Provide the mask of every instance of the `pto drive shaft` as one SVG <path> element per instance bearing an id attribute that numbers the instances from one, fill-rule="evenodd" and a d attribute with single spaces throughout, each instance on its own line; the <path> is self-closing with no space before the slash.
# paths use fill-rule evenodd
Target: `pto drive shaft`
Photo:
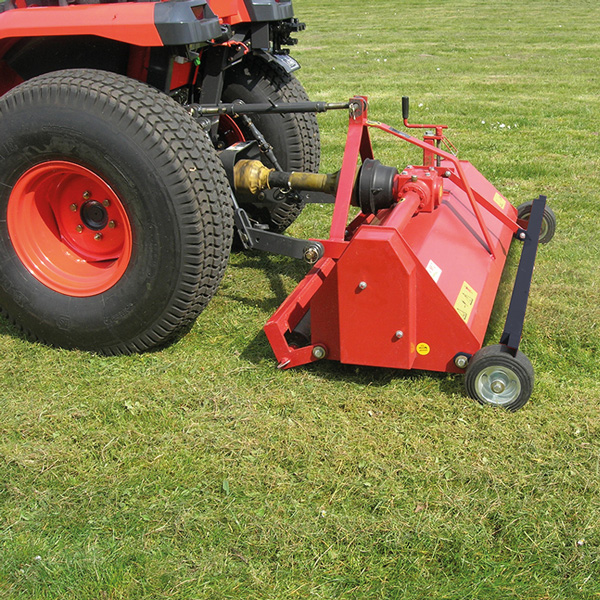
<path id="1" fill-rule="evenodd" d="M 275 169 L 270 169 L 257 160 L 249 160 L 245 159 L 237 162 L 234 168 L 234 184 L 236 191 L 246 192 L 255 195 L 266 189 L 281 188 L 299 191 L 306 191 L 321 192 L 329 194 L 335 194 L 338 185 L 339 173 L 329 174 L 322 174 L 276 171 Z"/>

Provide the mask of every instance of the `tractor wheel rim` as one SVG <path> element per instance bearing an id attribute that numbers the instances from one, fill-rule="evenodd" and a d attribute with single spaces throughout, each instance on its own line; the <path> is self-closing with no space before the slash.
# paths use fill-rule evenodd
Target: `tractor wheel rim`
<path id="1" fill-rule="evenodd" d="M 521 392 L 521 383 L 519 379 L 513 371 L 507 368 L 500 366 L 491 366 L 482 370 L 477 376 L 475 384 L 478 395 L 487 403 L 502 406 L 515 401 L 519 396 Z"/>
<path id="2" fill-rule="evenodd" d="M 132 230 L 125 208 L 115 192 L 103 178 L 83 166 L 65 161 L 48 161 L 29 168 L 17 181 L 10 194 L 7 212 L 7 224 L 9 236 L 17 256 L 28 271 L 39 281 L 50 289 L 69 296 L 86 297 L 100 294 L 115 285 L 126 271 L 132 252 Z"/>
<path id="3" fill-rule="evenodd" d="M 220 115 L 218 127 L 219 146 L 228 147 L 238 142 L 246 141 L 243 133 L 233 118 L 226 114 Z"/>

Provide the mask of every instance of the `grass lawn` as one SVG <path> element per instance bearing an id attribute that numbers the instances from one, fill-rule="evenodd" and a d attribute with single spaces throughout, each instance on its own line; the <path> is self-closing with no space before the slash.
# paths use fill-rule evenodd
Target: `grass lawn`
<path id="1" fill-rule="evenodd" d="M 449 138 L 515 205 L 545 193 L 559 220 L 555 239 L 539 251 L 522 346 L 536 370 L 536 386 L 530 402 L 516 414 L 481 407 L 464 396 L 462 377 L 347 366 L 327 362 L 279 372 L 261 327 L 307 270 L 290 259 L 252 253 L 233 255 L 220 291 L 186 337 L 163 351 L 137 356 L 109 358 L 30 343 L 4 321 L 0 323 L 0 599 L 108 600 L 145 598 L 208 599 L 366 598 L 532 600 L 599 599 L 600 587 L 600 4 L 592 1 L 379 0 L 375 2 L 294 0 L 297 16 L 308 24 L 294 53 L 304 68 L 297 74 L 313 99 L 341 101 L 357 93 L 369 96 L 371 118 L 401 126 L 400 96 L 410 95 L 412 121 L 439 121 L 450 126 Z M 324 173 L 340 167 L 347 117 L 342 112 L 320 116 Z M 310 206 L 290 230 L 301 237 L 327 234 L 331 207 Z M 489 332 L 490 344 L 499 338 L 518 256 L 512 253 Z M 376 140 L 376 158 L 399 167 L 418 159 L 403 148 Z"/>

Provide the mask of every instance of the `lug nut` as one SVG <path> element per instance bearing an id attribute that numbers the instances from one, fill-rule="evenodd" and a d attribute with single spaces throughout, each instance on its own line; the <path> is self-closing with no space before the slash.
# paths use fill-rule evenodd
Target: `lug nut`
<path id="1" fill-rule="evenodd" d="M 412 175 L 411 177 L 411 181 L 413 182 L 417 182 L 418 180 L 418 176 L 416 175 Z"/>
<path id="2" fill-rule="evenodd" d="M 78 207 L 76 203 L 72 203 L 70 206 L 70 210 L 73 212 L 76 212 Z"/>
<path id="3" fill-rule="evenodd" d="M 102 233 L 98 232 L 94 235 L 94 240 L 99 241 L 103 239 Z"/>
<path id="4" fill-rule="evenodd" d="M 112 229 L 114 229 L 116 226 L 116 222 L 113 220 L 112 220 L 108 222 L 108 227 Z"/>
<path id="5" fill-rule="evenodd" d="M 110 201 L 108 199 L 104 199 L 102 203 L 104 207 L 109 207 L 110 205 Z"/>
<path id="6" fill-rule="evenodd" d="M 78 224 L 75 229 L 78 233 L 82 233 L 83 231 L 83 226 L 80 224 Z"/>
<path id="7" fill-rule="evenodd" d="M 312 356 L 317 359 L 319 360 L 325 358 L 326 354 L 326 350 L 324 347 L 320 346 L 315 346 L 312 351 Z"/>
<path id="8" fill-rule="evenodd" d="M 84 200 L 88 200 L 91 196 L 91 192 L 89 191 L 84 191 L 83 194 L 83 198 Z"/>

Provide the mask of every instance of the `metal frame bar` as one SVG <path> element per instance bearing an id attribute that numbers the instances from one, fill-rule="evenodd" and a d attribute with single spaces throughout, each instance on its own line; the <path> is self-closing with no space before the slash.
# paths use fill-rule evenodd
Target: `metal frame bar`
<path id="1" fill-rule="evenodd" d="M 503 333 L 500 340 L 501 344 L 507 346 L 513 354 L 516 354 L 520 344 L 531 283 L 546 203 L 546 196 L 541 195 L 533 201 L 527 229 L 521 230 L 517 237 L 525 240 L 521 255 Z"/>

